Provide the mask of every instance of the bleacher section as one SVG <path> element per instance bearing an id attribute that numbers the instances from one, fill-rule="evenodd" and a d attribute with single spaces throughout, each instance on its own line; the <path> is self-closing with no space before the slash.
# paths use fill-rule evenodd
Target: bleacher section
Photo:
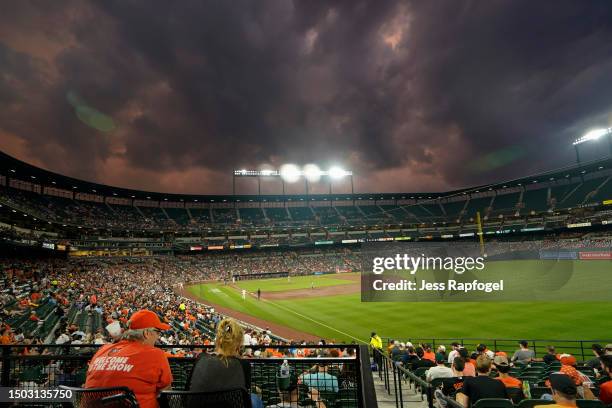
<path id="1" fill-rule="evenodd" d="M 609 176 L 603 184 L 590 199 L 589 202 L 597 203 L 612 199 L 612 176 Z"/>
<path id="2" fill-rule="evenodd" d="M 476 219 L 476 213 L 480 211 L 480 216 L 483 217 L 487 214 L 489 206 L 491 201 L 491 197 L 479 197 L 477 198 L 471 198 L 469 201 L 464 214 L 464 217 L 468 219 Z"/>
<path id="3" fill-rule="evenodd" d="M 378 224 L 382 222 L 394 222 L 392 221 L 401 222 L 411 222 L 408 220 L 412 218 L 412 222 L 416 221 L 404 209 L 399 206 L 393 205 L 379 205 L 383 212 L 381 220 L 377 217 L 372 217 L 373 224 Z"/>
<path id="4" fill-rule="evenodd" d="M 490 216 L 505 215 L 513 215 L 516 211 L 516 206 L 520 197 L 520 192 L 514 192 L 516 193 L 502 194 L 496 196 L 493 202 L 492 211 L 490 212 Z"/>
<path id="5" fill-rule="evenodd" d="M 310 207 L 287 207 L 293 221 L 302 223 L 309 222 L 314 223 L 314 216 L 313 212 Z"/>
<path id="6" fill-rule="evenodd" d="M 286 208 L 280 208 L 274 207 L 272 208 L 266 208 L 265 211 L 269 219 L 273 222 L 280 222 L 282 223 L 290 221 L 290 218 Z"/>
<path id="7" fill-rule="evenodd" d="M 382 363 L 382 369 L 373 375 L 378 395 L 390 394 L 391 401 L 399 401 L 403 400 L 406 406 L 446 406 L 460 408 L 465 408 L 455 400 L 457 392 L 453 389 L 452 385 L 461 383 L 463 379 L 439 378 L 428 381 L 426 373 L 429 367 L 419 367 L 413 368 L 411 363 L 404 365 L 399 365 L 395 362 L 402 359 L 401 353 L 393 355 L 385 353 L 379 357 L 374 357 Z M 552 373 L 556 373 L 563 370 L 561 361 L 557 360 L 549 364 L 543 361 L 533 361 L 527 364 L 514 361 L 507 375 L 519 380 L 526 386 L 522 388 L 507 388 L 507 398 L 498 398 L 482 399 L 473 404 L 474 407 L 495 408 L 531 408 L 555 403 L 551 398 L 545 398 L 545 393 L 550 397 L 551 389 L 547 381 Z M 602 384 L 610 380 L 606 375 L 598 379 L 592 367 L 586 364 L 586 357 L 582 351 L 584 362 L 580 362 L 574 367 L 582 377 L 591 384 L 591 390 L 594 395 L 595 399 L 581 399 L 579 394 L 575 406 L 582 408 L 604 408 L 604 404 L 597 398 Z M 444 383 L 451 384 L 449 390 L 442 393 L 437 393 Z M 493 367 L 488 376 L 494 378 L 499 377 L 498 371 Z M 450 367 L 451 363 L 445 363 L 445 367 Z"/>
<path id="8" fill-rule="evenodd" d="M 528 214 L 533 211 L 537 213 L 547 211 L 549 208 L 549 204 L 547 203 L 548 193 L 548 188 L 541 188 L 534 190 L 528 190 L 524 192 L 522 200 L 523 205 L 520 211 L 521 214 Z"/>
<path id="9" fill-rule="evenodd" d="M 198 228 L 217 229 L 261 227 L 269 229 L 298 227 L 303 225 L 330 226 L 363 226 L 375 228 L 379 225 L 403 228 L 408 224 L 422 228 L 433 223 L 451 224 L 472 222 L 478 210 L 486 220 L 528 217 L 545 214 L 552 216 L 559 210 L 566 217 L 576 208 L 603 206 L 603 201 L 612 199 L 611 160 L 605 160 L 497 185 L 438 193 L 402 193 L 292 196 L 211 196 L 167 195 L 162 193 L 118 191 L 102 185 L 84 187 L 80 180 L 66 179 L 70 184 L 63 183 L 61 175 L 53 175 L 53 186 L 47 186 L 49 178 L 23 176 L 22 180 L 13 179 L 14 174 L 46 174 L 44 170 L 20 162 L 3 154 L 6 163 L 0 162 L 0 201 L 8 210 L 0 210 L 3 223 L 10 225 L 21 215 L 20 223 L 30 229 L 39 221 L 50 223 L 53 228 L 76 228 L 118 230 L 124 233 L 149 233 L 156 229 L 166 229 L 173 232 L 184 231 L 195 233 Z M 486 197 L 473 197 L 485 193 Z M 191 206 L 212 208 L 190 208 Z"/>
<path id="10" fill-rule="evenodd" d="M 559 185 L 555 185 L 551 186 L 551 201 L 556 202 L 555 208 L 558 208 L 565 198 L 567 194 L 568 194 L 578 187 L 580 183 L 576 182 L 576 183 L 565 184 Z"/>
<path id="11" fill-rule="evenodd" d="M 182 208 L 166 208 L 165 210 L 168 217 L 179 225 L 188 225 L 190 222 L 190 218 L 188 213 L 186 209 Z"/>
<path id="12" fill-rule="evenodd" d="M 455 220 L 460 218 L 462 214 L 461 213 L 466 203 L 466 202 L 462 200 L 463 201 L 459 201 L 444 203 L 443 206 L 446 213 L 447 217 L 451 219 L 451 220 Z"/>
<path id="13" fill-rule="evenodd" d="M 594 191 L 601 184 L 606 180 L 602 178 L 597 178 L 595 179 L 586 180 L 578 186 L 578 188 L 567 193 L 564 198 L 560 203 L 558 201 L 556 208 L 571 208 L 582 204 L 585 199 L 586 199 L 587 195 Z"/>
<path id="14" fill-rule="evenodd" d="M 199 224 L 208 225 L 212 223 L 210 209 L 196 208 L 191 208 L 187 211 L 189 211 L 192 217 L 194 223 Z"/>
<path id="15" fill-rule="evenodd" d="M 348 221 L 362 220 L 363 216 L 362 214 L 357 207 L 353 206 L 337 206 L 336 208 L 339 214 L 343 217 Z"/>
<path id="16" fill-rule="evenodd" d="M 170 221 L 163 209 L 158 207 L 137 207 L 140 211 L 147 220 L 153 223 L 153 225 L 161 226 L 165 226 L 172 225 Z"/>
<path id="17" fill-rule="evenodd" d="M 240 208 L 238 210 L 240 218 L 242 224 L 259 225 L 263 225 L 265 222 L 265 217 L 263 212 L 261 208 Z"/>
<path id="18" fill-rule="evenodd" d="M 313 207 L 313 210 L 318 218 L 320 223 L 324 225 L 336 225 L 341 223 L 340 217 L 338 213 L 334 207 Z"/>
<path id="19" fill-rule="evenodd" d="M 109 206 L 115 215 L 116 219 L 120 222 L 129 227 L 140 224 L 144 221 L 143 217 L 140 213 L 136 208 L 132 206 L 120 205 L 111 205 Z"/>
<path id="20" fill-rule="evenodd" d="M 216 208 L 212 210 L 212 217 L 214 222 L 220 224 L 235 224 L 237 217 L 236 210 L 232 208 Z"/>
<path id="21" fill-rule="evenodd" d="M 431 214 L 431 217 L 440 218 L 440 217 L 444 217 L 444 213 L 443 213 L 439 203 L 437 202 L 430 202 L 432 203 L 424 204 L 419 204 L 419 206 L 423 208 L 426 212 Z"/>

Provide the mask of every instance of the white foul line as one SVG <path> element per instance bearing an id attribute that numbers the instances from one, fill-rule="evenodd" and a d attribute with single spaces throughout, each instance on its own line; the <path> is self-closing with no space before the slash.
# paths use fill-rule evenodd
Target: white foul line
<path id="1" fill-rule="evenodd" d="M 341 331 L 333 327 L 327 325 L 311 318 L 307 316 L 301 314 L 284 306 L 275 303 L 268 300 L 263 299 L 264 301 L 273 305 L 280 308 L 290 312 L 303 318 L 311 321 L 314 323 L 332 330 L 349 337 L 359 342 L 366 344 L 368 343 L 347 333 Z"/>

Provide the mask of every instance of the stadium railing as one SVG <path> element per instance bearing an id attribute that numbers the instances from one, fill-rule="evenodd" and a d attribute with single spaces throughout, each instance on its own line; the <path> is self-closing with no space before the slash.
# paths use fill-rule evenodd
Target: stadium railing
<path id="1" fill-rule="evenodd" d="M 373 359 L 377 362 L 378 368 L 378 375 L 383 384 L 388 395 L 394 394 L 396 408 L 404 408 L 404 390 L 409 389 L 413 390 L 415 395 L 420 392 L 422 400 L 427 399 L 427 404 L 429 408 L 433 408 L 435 399 L 440 398 L 444 400 L 447 407 L 454 408 L 465 408 L 453 398 L 446 396 L 441 393 L 434 393 L 437 388 L 434 383 L 430 383 L 424 380 L 424 372 L 419 377 L 419 369 L 413 372 L 399 365 L 383 350 L 373 349 Z M 541 403 L 541 393 L 537 394 L 535 392 L 540 389 L 545 377 L 539 378 L 538 382 L 532 382 L 525 377 L 518 375 L 518 378 L 529 382 L 530 393 L 526 399 L 515 405 L 519 407 L 526 406 L 531 402 L 536 402 Z M 579 408 L 584 408 L 592 406 L 604 407 L 600 401 L 578 399 L 577 404 Z M 597 384 L 592 390 L 596 397 L 599 394 L 598 381 Z M 534 369 L 529 366 L 525 366 L 526 371 Z M 579 371 L 586 373 L 581 369 L 587 367 L 578 367 Z M 545 368 L 542 372 L 548 373 Z M 607 408 L 612 408 L 612 405 L 608 405 Z M 545 391 L 549 391 L 546 386 Z M 415 401 L 409 401 L 413 404 Z"/>
<path id="2" fill-rule="evenodd" d="M 433 408 L 433 387 L 427 382 L 410 371 L 396 364 L 387 354 L 382 351 L 377 349 L 373 349 L 374 359 L 378 365 L 378 372 L 379 378 L 383 383 L 385 389 L 390 396 L 393 391 L 395 399 L 395 404 L 397 408 L 404 408 L 404 388 L 412 387 L 416 393 L 421 392 L 422 399 L 427 398 L 427 403 L 429 408 Z"/>
<path id="3" fill-rule="evenodd" d="M 513 352 L 517 350 L 519 341 L 527 341 L 531 349 L 536 353 L 536 357 L 541 357 L 547 353 L 547 347 L 550 345 L 555 346 L 556 351 L 559 355 L 565 353 L 574 355 L 580 362 L 594 358 L 591 348 L 593 344 L 607 344 L 612 343 L 611 339 L 586 340 L 536 339 L 494 339 L 472 338 L 396 338 L 394 339 L 403 342 L 411 342 L 415 348 L 420 344 L 429 344 L 434 352 L 439 345 L 444 345 L 449 353 L 451 343 L 456 342 L 467 348 L 471 352 L 476 352 L 476 347 L 480 344 L 485 344 L 491 351 L 505 351 L 510 358 Z M 383 344 L 387 345 L 393 339 L 389 337 L 381 337 Z"/>
<path id="4" fill-rule="evenodd" d="M 247 358 L 251 365 L 251 384 L 256 386 L 265 406 L 279 402 L 280 396 L 277 385 L 277 377 L 284 359 L 288 361 L 291 370 L 298 376 L 309 373 L 315 374 L 315 366 L 323 364 L 327 373 L 336 376 L 338 390 L 330 389 L 320 390 L 321 398 L 329 403 L 327 407 L 377 407 L 376 396 L 372 376 L 368 346 L 348 345 L 308 346 L 275 346 L 253 346 L 248 348 L 263 353 L 270 349 L 281 353 L 288 349 L 307 349 L 317 357 L 285 357 Z M 88 364 L 99 345 L 38 345 L 34 346 L 22 345 L 2 345 L 0 357 L 0 386 L 30 389 L 65 386 L 80 387 L 84 385 Z M 186 390 L 194 364 L 200 352 L 213 352 L 213 346 L 180 345 L 158 346 L 165 350 L 185 353 L 186 357 L 169 357 L 173 377 L 172 390 Z M 334 358 L 319 356 L 326 349 L 350 349 L 355 349 L 354 358 Z M 298 394 L 301 403 L 307 400 L 307 387 L 299 385 Z M 38 355 L 24 355 L 25 350 L 35 349 Z"/>

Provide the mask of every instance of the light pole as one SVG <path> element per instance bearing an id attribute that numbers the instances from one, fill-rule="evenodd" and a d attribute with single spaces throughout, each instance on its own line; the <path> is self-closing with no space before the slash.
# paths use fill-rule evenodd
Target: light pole
<path id="1" fill-rule="evenodd" d="M 586 142 L 599 140 L 602 137 L 608 135 L 609 152 L 612 157 L 612 128 L 602 128 L 600 129 L 595 129 L 590 131 L 578 139 L 573 142 L 576 154 L 576 160 L 578 165 L 580 165 L 579 146 Z"/>
<path id="2" fill-rule="evenodd" d="M 257 178 L 258 186 L 258 194 L 261 195 L 261 180 L 268 178 L 279 178 L 282 186 L 282 194 L 286 195 L 286 183 L 296 183 L 300 178 L 304 178 L 304 184 L 306 195 L 309 195 L 312 183 L 315 183 L 323 177 L 327 178 L 329 182 L 329 194 L 332 195 L 333 191 L 332 186 L 333 182 L 342 179 L 346 177 L 350 177 L 351 189 L 351 193 L 354 194 L 354 187 L 353 172 L 345 170 L 341 167 L 335 166 L 326 171 L 320 170 L 317 166 L 310 164 L 301 169 L 297 166 L 292 164 L 287 164 L 282 166 L 280 170 L 247 170 L 249 169 L 234 170 L 232 178 L 232 189 L 233 195 L 236 195 L 236 179 L 243 177 L 253 177 Z"/>

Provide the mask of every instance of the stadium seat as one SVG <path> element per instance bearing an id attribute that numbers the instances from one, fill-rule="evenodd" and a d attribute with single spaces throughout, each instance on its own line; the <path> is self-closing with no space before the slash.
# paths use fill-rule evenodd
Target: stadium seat
<path id="1" fill-rule="evenodd" d="M 216 392 L 171 391 L 162 391 L 158 398 L 160 408 L 188 408 L 192 407 L 223 408 L 244 408 L 251 407 L 251 399 L 249 394 L 246 389 L 238 389 Z"/>
<path id="2" fill-rule="evenodd" d="M 421 367 L 414 371 L 414 375 L 422 379 L 425 379 L 425 375 L 426 371 L 431 367 Z"/>
<path id="3" fill-rule="evenodd" d="M 75 408 L 138 408 L 139 405 L 134 394 L 129 388 L 125 387 L 93 388 L 86 389 L 82 388 L 64 386 L 60 385 L 60 389 L 72 391 L 72 403 Z"/>
<path id="4" fill-rule="evenodd" d="M 514 408 L 514 405 L 511 400 L 507 399 L 497 398 L 485 398 L 478 400 L 474 405 L 473 403 L 472 408 Z"/>
<path id="5" fill-rule="evenodd" d="M 531 398 L 537 399 L 541 398 L 542 395 L 551 391 L 549 387 L 544 387 L 536 386 L 530 388 Z"/>
<path id="6" fill-rule="evenodd" d="M 522 388 L 518 387 L 509 387 L 505 389 L 507 393 L 509 398 L 511 399 L 514 404 L 517 404 L 524 399 L 524 396 Z"/>
<path id="7" fill-rule="evenodd" d="M 19 375 L 19 381 L 22 383 L 28 383 L 32 382 L 40 384 L 46 381 L 47 377 L 43 372 L 42 366 L 36 366 L 34 367 L 27 368 Z"/>
<path id="8" fill-rule="evenodd" d="M 336 399 L 335 407 L 338 408 L 358 408 L 359 404 L 358 400 L 354 399 L 338 399 L 337 401 Z"/>
<path id="9" fill-rule="evenodd" d="M 604 408 L 604 405 L 601 401 L 597 400 L 588 400 L 580 399 L 576 401 L 578 408 Z"/>
<path id="10" fill-rule="evenodd" d="M 517 408 L 532 408 L 538 405 L 548 405 L 556 403 L 552 400 L 532 399 L 524 399 L 518 404 Z"/>

